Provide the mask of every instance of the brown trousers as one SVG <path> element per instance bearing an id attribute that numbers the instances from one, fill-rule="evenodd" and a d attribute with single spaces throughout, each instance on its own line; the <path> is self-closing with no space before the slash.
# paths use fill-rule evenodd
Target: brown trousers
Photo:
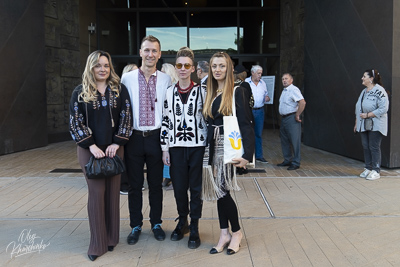
<path id="1" fill-rule="evenodd" d="M 85 170 L 85 166 L 89 161 L 91 154 L 89 150 L 78 146 L 77 149 L 78 161 L 84 173 L 88 187 L 88 202 L 87 206 L 90 230 L 90 243 L 88 251 L 88 255 L 95 255 L 100 256 L 104 254 L 108 251 L 108 246 L 115 246 L 119 243 L 120 217 L 120 183 L 121 175 L 114 176 L 109 178 L 99 179 L 87 179 Z M 124 148 L 120 147 L 116 153 L 123 159 L 124 152 Z"/>

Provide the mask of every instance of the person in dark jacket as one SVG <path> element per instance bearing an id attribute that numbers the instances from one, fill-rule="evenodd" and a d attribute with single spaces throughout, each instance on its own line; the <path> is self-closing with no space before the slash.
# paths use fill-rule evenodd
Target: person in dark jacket
<path id="1" fill-rule="evenodd" d="M 123 145 L 128 141 L 132 131 L 131 105 L 128 91 L 115 73 L 109 53 L 102 51 L 95 51 L 89 55 L 87 61 L 81 84 L 73 91 L 70 103 L 70 132 L 72 137 L 77 144 L 77 154 L 79 163 L 85 176 L 88 187 L 88 202 L 87 206 L 90 230 L 90 243 L 88 251 L 88 258 L 93 261 L 108 251 L 112 251 L 119 241 L 120 217 L 119 197 L 120 181 L 120 175 L 99 179 L 87 179 L 85 167 L 92 155 L 96 158 L 111 157 L 117 155 L 123 159 Z"/>
<path id="2" fill-rule="evenodd" d="M 248 162 L 253 158 L 255 143 L 255 139 L 254 129 L 251 123 L 252 118 L 248 103 L 245 96 L 247 90 L 243 87 L 234 87 L 233 68 L 232 60 L 226 52 L 216 52 L 210 60 L 210 69 L 208 82 L 206 99 L 203 112 L 208 122 L 209 162 L 212 169 L 211 179 L 215 185 L 213 188 L 216 193 L 218 215 L 221 232 L 218 244 L 210 250 L 211 255 L 222 252 L 225 246 L 228 246 L 227 253 L 229 255 L 234 254 L 238 252 L 242 236 L 236 204 L 230 194 L 230 190 L 239 190 L 236 180 L 236 176 L 234 171 L 234 167 L 245 167 Z M 231 164 L 224 164 L 223 127 L 223 117 L 232 115 L 232 108 L 233 98 L 235 98 L 235 104 L 236 114 L 242 138 L 242 142 L 244 150 L 242 157 L 231 159 L 237 163 Z M 231 226 L 232 234 L 229 231 L 229 222 Z M 203 185 L 206 184 L 203 180 Z"/>

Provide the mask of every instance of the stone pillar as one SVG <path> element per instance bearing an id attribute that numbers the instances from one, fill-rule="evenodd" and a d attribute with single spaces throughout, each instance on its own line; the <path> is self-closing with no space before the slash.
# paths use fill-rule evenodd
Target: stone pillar
<path id="1" fill-rule="evenodd" d="M 79 4 L 79 0 L 69 0 L 63 1 L 49 0 L 45 0 L 44 8 L 45 12 L 45 36 L 46 58 L 46 81 L 47 103 L 47 126 L 49 142 L 55 142 L 69 139 L 68 129 L 69 119 L 69 101 L 73 90 L 77 85 L 81 83 L 80 60 L 79 43 L 80 43 L 79 34 L 79 15 L 78 10 Z"/>

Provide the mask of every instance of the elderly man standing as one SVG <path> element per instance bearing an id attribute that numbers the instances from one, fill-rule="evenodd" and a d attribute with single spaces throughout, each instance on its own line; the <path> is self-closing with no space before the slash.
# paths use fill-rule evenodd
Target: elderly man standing
<path id="1" fill-rule="evenodd" d="M 140 50 L 140 55 L 142 59 L 142 64 L 140 68 L 124 74 L 121 81 L 127 88 L 130 94 L 132 107 L 133 121 L 133 133 L 129 141 L 125 147 L 125 158 L 129 183 L 130 187 L 128 194 L 128 204 L 130 216 L 130 225 L 132 230 L 127 239 L 128 244 L 132 245 L 137 243 L 142 230 L 143 220 L 142 208 L 143 202 L 142 188 L 144 180 L 144 164 L 146 164 L 147 172 L 147 180 L 149 188 L 150 220 L 152 231 L 156 240 L 161 241 L 165 239 L 165 233 L 161 226 L 162 205 L 163 195 L 162 187 L 163 175 L 163 170 L 162 153 L 160 143 L 160 131 L 162 120 L 163 105 L 166 91 L 171 84 L 171 80 L 168 75 L 157 70 L 156 65 L 161 56 L 161 46 L 160 42 L 156 37 L 149 35 L 142 39 Z"/>
<path id="2" fill-rule="evenodd" d="M 251 69 L 251 77 L 248 77 L 245 81 L 249 83 L 251 88 L 254 99 L 254 105 L 252 110 L 254 118 L 255 136 L 255 157 L 257 161 L 265 163 L 269 163 L 265 159 L 263 155 L 262 140 L 262 134 L 264 126 L 264 103 L 270 100 L 267 89 L 266 84 L 261 78 L 263 70 L 261 66 L 257 65 L 253 65 Z"/>
<path id="3" fill-rule="evenodd" d="M 206 61 L 199 61 L 197 65 L 197 76 L 200 81 L 200 83 L 202 86 L 206 86 L 207 84 L 208 75 L 209 69 L 209 63 Z"/>
<path id="4" fill-rule="evenodd" d="M 297 170 L 300 166 L 300 154 L 301 132 L 301 124 L 300 115 L 304 110 L 306 103 L 298 87 L 293 85 L 293 78 L 291 74 L 285 73 L 282 77 L 282 82 L 284 88 L 280 97 L 279 112 L 282 118 L 281 122 L 280 131 L 281 144 L 284 161 L 276 166 L 289 166 L 287 170 Z M 292 146 L 294 155 L 292 156 L 291 146 Z"/>

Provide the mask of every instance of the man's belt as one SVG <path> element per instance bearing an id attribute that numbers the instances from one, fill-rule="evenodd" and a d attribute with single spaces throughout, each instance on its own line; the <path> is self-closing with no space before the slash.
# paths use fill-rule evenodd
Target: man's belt
<path id="1" fill-rule="evenodd" d="M 284 118 L 294 114 L 296 114 L 296 112 L 293 112 L 288 114 L 282 115 L 280 116 L 283 118 Z"/>
<path id="2" fill-rule="evenodd" d="M 263 108 L 264 107 L 260 107 L 256 108 L 253 108 L 253 110 L 258 110 Z"/>
<path id="3" fill-rule="evenodd" d="M 153 130 L 139 131 L 141 130 L 133 130 L 133 133 L 137 135 L 140 135 L 144 137 L 147 137 L 157 133 L 158 132 L 160 132 L 160 128 Z"/>

